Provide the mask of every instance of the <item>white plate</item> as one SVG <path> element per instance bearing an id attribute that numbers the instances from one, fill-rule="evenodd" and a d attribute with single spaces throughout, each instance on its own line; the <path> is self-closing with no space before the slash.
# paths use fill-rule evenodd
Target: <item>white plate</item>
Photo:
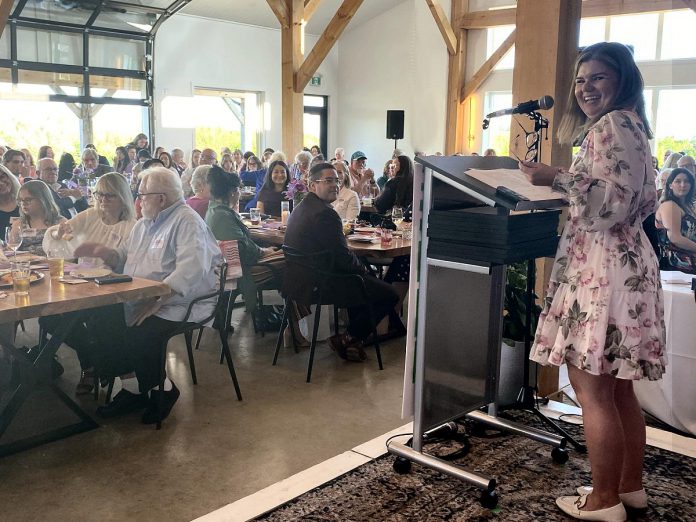
<path id="1" fill-rule="evenodd" d="M 379 240 L 379 238 L 372 236 L 351 235 L 346 237 L 350 241 L 358 242 L 369 243 L 375 242 Z"/>
<path id="2" fill-rule="evenodd" d="M 92 279 L 100 277 L 104 277 L 109 275 L 113 272 L 111 270 L 103 268 L 84 268 L 71 271 L 70 274 L 72 277 L 84 279 Z"/>

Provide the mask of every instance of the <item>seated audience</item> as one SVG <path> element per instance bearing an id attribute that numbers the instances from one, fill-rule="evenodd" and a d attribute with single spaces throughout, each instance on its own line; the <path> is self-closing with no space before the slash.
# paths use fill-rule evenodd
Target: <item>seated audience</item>
<path id="1" fill-rule="evenodd" d="M 74 170 L 76 166 L 75 160 L 71 154 L 66 152 L 62 154 L 59 162 L 58 169 L 59 169 L 58 176 L 58 180 L 62 182 L 63 181 L 70 180 L 73 176 Z"/>
<path id="2" fill-rule="evenodd" d="M 352 154 L 349 169 L 353 189 L 359 194 L 364 194 L 372 183 L 374 183 L 374 173 L 372 169 L 366 167 L 367 157 L 362 151 L 356 151 Z"/>
<path id="3" fill-rule="evenodd" d="M 318 145 L 314 145 L 310 148 L 310 152 L 312 156 L 312 157 L 316 157 L 318 155 L 322 155 L 323 158 L 323 156 L 320 148 Z"/>
<path id="4" fill-rule="evenodd" d="M 130 162 L 128 152 L 125 147 L 120 146 L 115 149 L 114 166 L 113 171 L 123 174 Z"/>
<path id="5" fill-rule="evenodd" d="M 157 423 L 159 391 L 157 387 L 162 384 L 164 409 L 160 413 L 163 418 L 167 417 L 179 396 L 179 390 L 167 376 L 161 384 L 159 377 L 161 369 L 161 344 L 168 335 L 179 326 L 190 303 L 194 298 L 216 291 L 218 281 L 216 271 L 223 261 L 219 246 L 203 220 L 184 201 L 179 177 L 167 168 L 155 167 L 143 171 L 139 197 L 142 201 L 143 219 L 137 222 L 127 240 L 116 250 L 92 241 L 84 243 L 74 251 L 78 257 L 99 257 L 115 271 L 137 277 L 165 282 L 172 290 L 169 296 L 109 306 L 95 309 L 88 324 L 90 333 L 95 337 L 96 361 L 102 376 L 120 376 L 123 388 L 110 403 L 97 409 L 97 415 L 112 417 L 143 409 L 142 423 L 149 424 Z M 200 321 L 211 313 L 215 304 L 215 298 L 195 304 L 189 320 Z"/>
<path id="6" fill-rule="evenodd" d="M 200 165 L 193 173 L 191 180 L 191 185 L 194 195 L 186 200 L 186 204 L 193 208 L 204 220 L 205 218 L 209 203 L 209 190 L 207 177 L 211 166 L 209 165 Z"/>
<path id="7" fill-rule="evenodd" d="M 144 150 L 150 151 L 149 147 L 148 138 L 144 133 L 141 133 L 136 135 L 132 143 L 135 146 L 137 151 Z"/>
<path id="8" fill-rule="evenodd" d="M 28 149 L 22 147 L 21 151 L 24 155 L 25 159 L 24 165 L 21 172 L 21 177 L 25 179 L 36 179 L 36 166 L 32 155 Z"/>
<path id="9" fill-rule="evenodd" d="M 495 149 L 491 148 L 489 148 L 485 150 L 483 154 L 484 157 L 492 157 L 497 156 Z"/>
<path id="10" fill-rule="evenodd" d="M 262 157 L 262 162 L 264 167 L 267 168 L 270 163 L 271 163 L 270 159 L 274 152 L 275 152 L 274 149 L 270 148 L 266 148 L 263 152 Z"/>
<path id="11" fill-rule="evenodd" d="M 174 165 L 172 158 L 170 154 L 163 149 L 159 154 L 158 159 L 161 161 L 165 168 L 167 168 L 171 170 L 178 175 L 179 174 Z"/>
<path id="12" fill-rule="evenodd" d="M 177 172 L 180 177 L 186 168 L 186 163 L 184 160 L 184 154 L 182 149 L 178 148 L 174 148 L 171 152 L 172 165 Z"/>
<path id="13" fill-rule="evenodd" d="M 4 237 L 6 228 L 10 226 L 10 218 L 15 217 L 19 217 L 19 209 L 17 199 L 20 188 L 20 184 L 17 178 L 4 166 L 0 164 L 0 236 Z"/>
<path id="14" fill-rule="evenodd" d="M 295 157 L 295 163 L 291 167 L 291 177 L 294 179 L 298 179 L 304 181 L 306 184 L 309 171 L 310 165 L 312 158 L 311 153 L 306 151 L 300 151 Z"/>
<path id="15" fill-rule="evenodd" d="M 126 146 L 126 150 L 127 158 L 126 165 L 123 172 L 126 176 L 132 176 L 133 169 L 138 162 L 137 157 L 137 151 L 134 145 L 130 144 Z"/>
<path id="16" fill-rule="evenodd" d="M 234 172 L 239 174 L 245 165 L 245 159 L 243 154 L 240 149 L 235 149 L 232 154 L 234 161 Z"/>
<path id="17" fill-rule="evenodd" d="M 393 159 L 391 159 L 386 162 L 384 166 L 382 175 L 378 178 L 377 178 L 376 182 L 381 191 L 383 190 L 388 180 L 394 176 L 394 167 Z"/>
<path id="18" fill-rule="evenodd" d="M 49 187 L 41 180 L 31 180 L 24 183 L 20 189 L 18 195 L 20 214 L 20 219 L 13 222 L 12 227 L 21 227 L 22 235 L 22 243 L 18 250 L 42 256 L 46 255 L 42 246 L 44 235 L 48 227 L 61 223 L 66 220 L 60 215 L 60 211 L 55 203 Z"/>
<path id="19" fill-rule="evenodd" d="M 348 162 L 345 158 L 345 152 L 344 148 L 335 148 L 334 159 L 340 161 L 341 161 L 347 165 L 345 166 L 348 166 Z"/>
<path id="20" fill-rule="evenodd" d="M 187 198 L 193 196 L 193 190 L 190 184 L 191 178 L 196 167 L 190 167 L 181 175 L 181 181 L 184 193 L 184 197 Z M 209 148 L 206 148 L 202 150 L 198 160 L 198 166 L 203 165 L 217 165 L 217 155 L 215 151 Z"/>
<path id="21" fill-rule="evenodd" d="M 360 200 L 358 194 L 351 189 L 351 178 L 344 162 L 335 160 L 332 164 L 337 173 L 340 184 L 340 189 L 336 200 L 331 204 L 342 220 L 354 221 L 360 213 Z"/>
<path id="22" fill-rule="evenodd" d="M 260 160 L 252 154 L 245 159 L 245 169 L 240 174 L 241 179 L 245 186 L 251 186 L 255 187 L 255 194 L 253 198 L 246 203 L 245 210 L 248 211 L 252 208 L 256 207 L 259 193 L 263 185 L 266 175 L 266 170 L 262 165 Z"/>
<path id="23" fill-rule="evenodd" d="M 50 190 L 55 203 L 58 207 L 62 216 L 67 219 L 74 217 L 78 213 L 87 209 L 89 205 L 79 188 L 70 189 L 64 183 L 58 182 L 58 167 L 53 159 L 47 158 L 39 160 L 38 169 L 39 179 L 47 184 Z"/>
<path id="24" fill-rule="evenodd" d="M 283 161 L 275 161 L 269 165 L 265 178 L 264 183 L 257 195 L 256 207 L 263 213 L 276 217 L 281 217 L 281 202 L 286 200 L 284 192 L 287 191 L 290 174 L 288 166 Z M 292 209 L 292 201 L 289 202 Z"/>
<path id="25" fill-rule="evenodd" d="M 221 168 L 226 172 L 230 173 L 234 172 L 234 160 L 232 154 L 223 154 L 221 157 L 220 164 Z"/>
<path id="26" fill-rule="evenodd" d="M 678 166 L 678 162 L 684 155 L 678 152 L 674 152 L 669 154 L 665 159 L 662 170 L 656 182 L 658 193 L 660 193 L 664 188 L 666 180 L 672 170 Z"/>
<path id="27" fill-rule="evenodd" d="M 685 168 L 691 172 L 692 174 L 696 175 L 696 161 L 691 155 L 686 155 L 678 160 L 677 165 L 678 168 Z"/>
<path id="28" fill-rule="evenodd" d="M 383 191 L 374 201 L 374 205 L 381 214 L 389 211 L 392 207 L 396 206 L 405 208 L 412 204 L 413 194 L 413 165 L 410 159 L 406 156 L 400 156 L 394 160 L 394 177 L 387 182 Z"/>
<path id="29" fill-rule="evenodd" d="M 659 233 L 661 252 L 661 266 L 664 268 L 668 267 L 691 273 L 696 273 L 696 215 L 694 207 L 696 200 L 696 182 L 693 174 L 685 168 L 675 168 L 671 172 L 666 181 L 660 204 L 655 216 L 655 224 Z"/>
<path id="30" fill-rule="evenodd" d="M 8 149 L 3 155 L 2 164 L 16 177 L 21 180 L 21 175 L 25 160 L 25 156 L 21 151 L 12 149 Z"/>
<path id="31" fill-rule="evenodd" d="M 98 159 L 98 163 L 101 165 L 106 165 L 104 166 L 110 167 L 110 163 L 106 157 L 98 153 L 98 152 L 95 145 L 93 144 L 86 144 L 85 148 L 94 150 L 97 155 Z M 111 169 L 108 171 L 112 171 Z"/>
<path id="32" fill-rule="evenodd" d="M 45 158 L 49 158 L 54 159 L 54 152 L 52 148 L 48 145 L 44 145 L 39 148 L 38 156 L 38 160 Z"/>
<path id="33" fill-rule="evenodd" d="M 79 174 L 91 177 L 98 177 L 112 171 L 111 167 L 105 164 L 99 163 L 99 156 L 95 149 L 87 147 L 82 153 L 81 160 L 81 165 L 77 167 Z"/>
<path id="34" fill-rule="evenodd" d="M 329 251 L 333 253 L 333 266 L 319 266 L 340 273 L 361 275 L 364 279 L 368 297 L 372 305 L 372 319 L 376 325 L 393 310 L 398 298 L 393 289 L 388 284 L 369 275 L 367 269 L 348 247 L 342 228 L 341 219 L 331 206 L 338 196 L 339 188 L 339 178 L 332 164 L 325 163 L 313 166 L 309 176 L 309 193 L 289 217 L 285 238 L 286 245 L 305 254 Z M 359 289 L 353 282 L 346 284 L 342 279 L 332 279 L 327 282 L 331 296 L 341 305 L 348 307 L 349 320 L 348 333 L 330 337 L 331 346 L 343 358 L 360 362 L 366 358 L 363 348 L 364 341 L 371 334 L 369 308 L 360 302 L 364 299 Z M 311 301 L 314 284 L 310 277 L 311 271 L 288 264 L 283 285 L 284 294 L 290 293 L 301 297 L 301 303 L 306 304 Z"/>
<path id="35" fill-rule="evenodd" d="M 43 240 L 43 249 L 49 255 L 74 257 L 74 252 L 83 241 L 96 242 L 110 248 L 117 249 L 125 242 L 136 222 L 135 211 L 128 181 L 122 174 L 108 173 L 99 178 L 94 193 L 95 206 L 80 213 L 70 220 L 51 227 L 47 230 Z M 82 372 L 76 388 L 76 394 L 86 394 L 92 392 L 94 385 L 94 348 L 87 331 L 87 320 L 91 312 L 87 311 L 72 312 L 71 316 L 77 318 L 75 325 L 65 339 L 65 344 L 76 349 Z M 39 323 L 47 332 L 52 333 L 65 318 L 63 314 L 39 318 Z M 79 263 L 90 263 L 98 267 L 106 266 L 101 258 L 81 257 Z"/>

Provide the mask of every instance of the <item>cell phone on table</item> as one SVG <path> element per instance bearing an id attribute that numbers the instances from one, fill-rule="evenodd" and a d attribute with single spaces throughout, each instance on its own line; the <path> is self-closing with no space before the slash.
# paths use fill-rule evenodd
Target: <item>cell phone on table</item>
<path id="1" fill-rule="evenodd" d="M 112 275 L 101 277 L 95 278 L 94 281 L 97 285 L 116 284 L 114 283 L 132 282 L 132 277 L 127 275 L 115 274 L 117 275 Z"/>

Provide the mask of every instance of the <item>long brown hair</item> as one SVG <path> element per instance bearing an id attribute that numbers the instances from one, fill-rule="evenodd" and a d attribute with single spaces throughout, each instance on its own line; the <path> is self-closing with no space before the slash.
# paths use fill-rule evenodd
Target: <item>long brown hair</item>
<path id="1" fill-rule="evenodd" d="M 617 76 L 618 81 L 617 90 L 611 104 L 607 108 L 605 112 L 593 118 L 589 118 L 583 113 L 578 104 L 575 95 L 575 82 L 571 85 L 566 105 L 566 110 L 561 119 L 557 133 L 560 143 L 573 144 L 580 133 L 584 134 L 589 128 L 607 113 L 615 110 L 626 109 L 635 110 L 641 120 L 646 134 L 649 139 L 653 137 L 645 111 L 645 104 L 643 96 L 643 78 L 628 47 L 622 44 L 614 42 L 601 42 L 582 49 L 575 62 L 573 80 L 577 75 L 580 65 L 591 60 L 600 61 L 612 70 Z"/>

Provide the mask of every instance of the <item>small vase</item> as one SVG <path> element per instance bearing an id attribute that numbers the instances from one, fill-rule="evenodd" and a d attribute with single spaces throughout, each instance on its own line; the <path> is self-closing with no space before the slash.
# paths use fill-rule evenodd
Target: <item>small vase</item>
<path id="1" fill-rule="evenodd" d="M 293 208 L 296 208 L 299 203 L 304 199 L 307 194 L 306 192 L 298 192 L 294 194 L 293 199 Z"/>

